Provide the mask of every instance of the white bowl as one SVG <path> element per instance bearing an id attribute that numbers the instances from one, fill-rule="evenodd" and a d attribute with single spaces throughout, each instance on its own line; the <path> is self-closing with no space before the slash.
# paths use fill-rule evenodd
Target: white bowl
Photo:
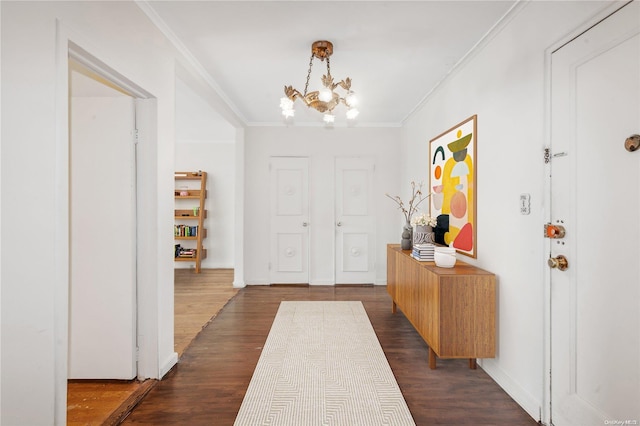
<path id="1" fill-rule="evenodd" d="M 450 254 L 455 255 L 456 251 L 456 249 L 452 247 L 444 246 L 436 246 L 434 249 L 435 252 L 438 252 L 446 254 Z"/>
<path id="2" fill-rule="evenodd" d="M 436 250 L 434 253 L 434 259 L 436 266 L 447 268 L 452 268 L 456 262 L 455 249 L 453 253 L 448 253 Z"/>

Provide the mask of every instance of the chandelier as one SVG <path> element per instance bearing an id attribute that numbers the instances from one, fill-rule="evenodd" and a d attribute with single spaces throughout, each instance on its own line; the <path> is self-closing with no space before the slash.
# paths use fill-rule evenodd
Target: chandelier
<path id="1" fill-rule="evenodd" d="M 324 114 L 323 121 L 329 125 L 335 121 L 334 108 L 341 103 L 347 107 L 346 117 L 350 120 L 355 119 L 360 112 L 355 108 L 357 103 L 357 99 L 351 89 L 351 79 L 348 77 L 335 84 L 330 71 L 330 57 L 333 52 L 333 44 L 328 41 L 315 41 L 312 45 L 309 65 L 304 92 L 302 93 L 290 86 L 284 86 L 284 92 L 286 97 L 281 98 L 280 105 L 284 117 L 289 118 L 294 116 L 294 103 L 297 99 L 301 99 L 308 107 L 311 107 Z M 321 79 L 323 87 L 321 90 L 308 92 L 309 81 L 314 58 L 318 58 L 322 61 L 326 60 L 327 68 L 327 72 Z M 343 97 L 335 91 L 338 87 L 342 88 L 345 92 Z"/>

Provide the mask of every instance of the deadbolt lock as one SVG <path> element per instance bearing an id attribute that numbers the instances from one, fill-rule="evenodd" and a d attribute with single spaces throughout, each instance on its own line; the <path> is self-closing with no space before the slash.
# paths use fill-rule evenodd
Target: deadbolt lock
<path id="1" fill-rule="evenodd" d="M 559 239 L 564 238 L 565 234 L 565 229 L 563 226 L 559 225 L 554 225 L 549 223 L 544 225 L 544 233 L 546 238 L 557 239 Z"/>
<path id="2" fill-rule="evenodd" d="M 640 148 L 640 135 L 635 134 L 630 136 L 625 140 L 625 141 L 624 145 L 626 150 L 630 152 L 634 152 Z"/>
<path id="3" fill-rule="evenodd" d="M 559 255 L 554 258 L 555 257 L 550 257 L 548 260 L 548 266 L 551 268 L 556 268 L 561 271 L 567 270 L 568 266 L 568 261 L 566 257 L 562 255 Z"/>

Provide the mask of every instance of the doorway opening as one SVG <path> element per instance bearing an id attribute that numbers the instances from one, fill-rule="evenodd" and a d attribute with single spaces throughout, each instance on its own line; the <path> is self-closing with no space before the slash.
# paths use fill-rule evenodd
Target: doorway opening
<path id="1" fill-rule="evenodd" d="M 67 418 L 72 409 L 81 409 L 84 404 L 77 404 L 78 382 L 85 382 L 94 393 L 96 381 L 108 381 L 110 386 L 117 383 L 127 389 L 140 387 L 144 378 L 159 376 L 156 366 L 157 353 L 149 342 L 155 329 L 141 316 L 153 302 L 153 298 L 138 297 L 148 291 L 150 268 L 139 268 L 151 254 L 146 248 L 154 224 L 149 222 L 149 211 L 157 211 L 154 201 L 143 196 L 158 184 L 143 178 L 149 175 L 155 149 L 152 139 L 155 117 L 155 98 L 69 40 L 66 53 L 67 67 L 68 137 L 61 150 L 67 150 L 67 160 L 59 162 L 62 171 L 60 179 L 67 182 L 68 193 L 60 193 L 61 202 L 67 204 L 66 224 L 68 256 L 67 344 L 63 355 L 65 361 Z M 138 147 L 138 140 L 147 142 L 141 151 Z M 107 406 L 107 416 L 113 410 Z"/>

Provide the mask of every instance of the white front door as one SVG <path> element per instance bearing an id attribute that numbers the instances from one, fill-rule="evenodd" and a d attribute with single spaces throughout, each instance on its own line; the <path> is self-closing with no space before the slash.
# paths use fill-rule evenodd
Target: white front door
<path id="1" fill-rule="evenodd" d="M 270 283 L 279 284 L 309 283 L 309 197 L 308 176 L 309 160 L 305 157 L 272 157 L 270 163 L 270 198 L 271 202 L 270 211 Z"/>
<path id="2" fill-rule="evenodd" d="M 337 284 L 374 283 L 375 279 L 375 213 L 373 207 L 373 182 L 374 162 L 372 158 L 336 158 L 335 178 L 336 232 L 336 276 L 335 280 Z"/>
<path id="3" fill-rule="evenodd" d="M 72 98 L 70 116 L 70 273 L 68 377 L 74 379 L 131 379 L 136 377 L 136 232 L 135 209 L 135 147 L 133 141 L 134 117 L 134 100 L 128 96 L 97 98 Z"/>
<path id="4" fill-rule="evenodd" d="M 640 3 L 636 1 L 628 5 L 560 49 L 552 55 L 551 197 L 551 222 L 566 227 L 566 238 L 549 240 L 550 257 L 566 256 L 568 267 L 564 272 L 555 267 L 550 272 L 551 347 L 550 352 L 551 421 L 555 426 L 575 425 L 640 424 L 640 152 L 625 151 L 624 142 L 630 135 L 640 133 Z"/>

